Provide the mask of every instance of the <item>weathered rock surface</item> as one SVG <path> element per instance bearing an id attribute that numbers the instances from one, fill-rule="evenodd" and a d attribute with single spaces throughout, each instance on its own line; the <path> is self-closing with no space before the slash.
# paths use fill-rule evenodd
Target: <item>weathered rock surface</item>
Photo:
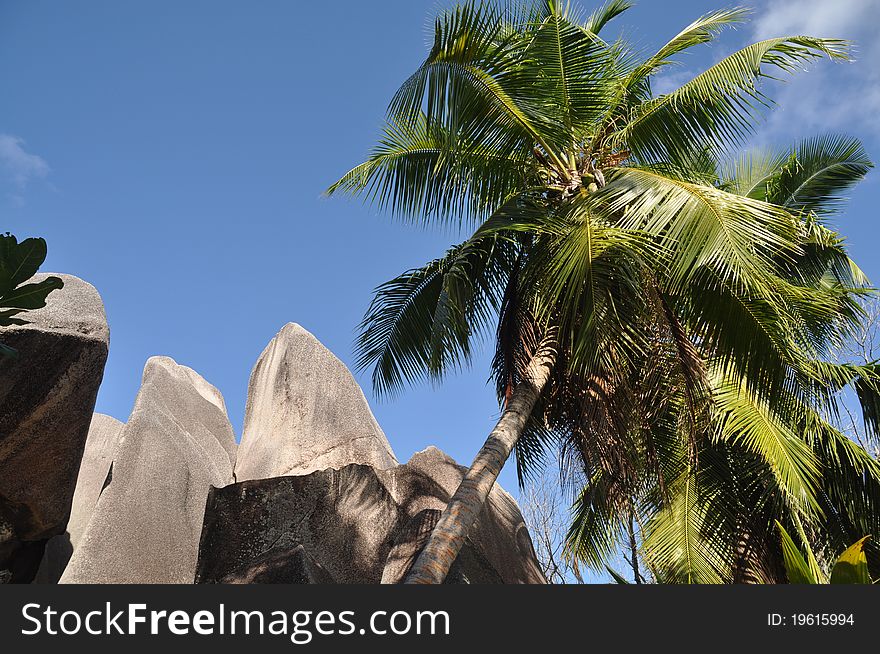
<path id="1" fill-rule="evenodd" d="M 340 468 L 349 464 L 366 464 L 382 470 L 398 464 L 388 442 L 372 414 L 362 391 L 347 368 L 311 334 L 297 324 L 289 323 L 281 330 L 262 353 L 251 374 L 243 433 L 236 461 L 236 478 L 240 481 L 290 475 L 301 475 L 328 468 Z"/>
<path id="2" fill-rule="evenodd" d="M 94 508 L 105 485 L 109 483 L 112 465 L 120 445 L 124 423 L 110 416 L 97 413 L 93 415 L 74 494 L 71 513 L 67 528 L 73 547 L 78 543 L 92 515 Z"/>
<path id="3" fill-rule="evenodd" d="M 244 578 L 254 581 L 274 581 L 273 574 L 260 575 L 271 561 L 277 561 L 277 552 L 302 550 L 297 568 L 308 571 L 286 576 L 314 582 L 324 576 L 336 583 L 398 583 L 408 570 L 441 511 L 462 478 L 464 469 L 434 447 L 414 455 L 409 463 L 383 470 L 364 465 L 353 465 L 301 475 L 247 481 L 212 490 L 208 498 L 196 576 L 196 583 L 221 583 Z M 545 583 L 521 514 L 512 498 L 496 486 L 448 580 L 475 583 Z"/>
<path id="4" fill-rule="evenodd" d="M 38 583 L 57 583 L 63 572 L 92 515 L 94 508 L 103 489 L 109 483 L 113 460 L 118 450 L 124 423 L 110 416 L 95 413 L 92 418 L 73 497 L 71 512 L 65 533 L 54 537 L 48 541 L 40 568 L 34 581 Z"/>
<path id="5" fill-rule="evenodd" d="M 241 568 L 226 575 L 219 582 L 224 584 L 266 584 L 270 583 L 305 584 L 334 583 L 332 578 L 306 551 L 301 544 L 290 547 L 274 548 L 250 562 Z"/>
<path id="6" fill-rule="evenodd" d="M 101 493 L 61 580 L 62 583 L 191 583 L 194 574 L 206 497 L 211 486 L 225 486 L 233 482 L 235 440 L 221 394 L 192 370 L 164 357 L 153 357 L 147 363 L 133 411 L 119 438 L 119 448 L 113 463 L 109 482 Z"/>
<path id="7" fill-rule="evenodd" d="M 46 307 L 26 313 L 27 325 L 3 328 L 2 342 L 18 350 L 19 359 L 0 359 L 0 570 L 8 569 L 12 574 L 3 575 L 12 581 L 30 581 L 36 572 L 46 540 L 65 531 L 84 447 L 108 351 L 109 331 L 102 301 L 96 289 L 82 280 L 68 275 L 58 275 L 64 280 L 64 287 L 51 293 Z M 34 282 L 47 276 L 37 275 Z"/>

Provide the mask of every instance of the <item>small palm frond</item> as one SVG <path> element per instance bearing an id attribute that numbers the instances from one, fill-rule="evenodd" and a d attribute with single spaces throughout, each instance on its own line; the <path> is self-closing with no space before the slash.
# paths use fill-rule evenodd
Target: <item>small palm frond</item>
<path id="1" fill-rule="evenodd" d="M 583 25 L 584 29 L 594 34 L 598 35 L 605 26 L 612 20 L 633 6 L 633 3 L 626 0 L 606 0 L 605 3 L 591 14 Z"/>
<path id="2" fill-rule="evenodd" d="M 843 193 L 862 180 L 873 166 L 859 139 L 842 136 L 827 135 L 806 140 L 798 144 L 791 153 L 786 163 L 778 168 L 774 175 L 768 180 L 765 199 L 794 213 L 814 213 L 825 216 L 837 212 L 845 201 Z"/>
<path id="3" fill-rule="evenodd" d="M 409 122 L 389 120 L 382 138 L 367 161 L 352 169 L 328 190 L 329 195 L 340 192 L 362 195 L 365 200 L 394 215 L 409 219 L 433 219 L 471 223 L 486 218 L 508 198 L 527 185 L 527 180 L 533 175 L 530 152 L 502 151 L 492 149 L 461 134 L 453 134 L 438 125 L 430 126 L 422 113 L 416 120 Z"/>
<path id="4" fill-rule="evenodd" d="M 614 554 L 622 537 L 624 526 L 624 519 L 620 500 L 608 478 L 608 473 L 598 469 L 588 480 L 579 494 L 572 508 L 572 521 L 566 538 L 565 555 L 568 560 L 575 561 L 595 570 L 600 570 Z"/>
<path id="5" fill-rule="evenodd" d="M 504 280 L 509 273 L 512 255 L 510 246 L 501 239 L 487 238 L 468 241 L 452 249 L 443 257 L 433 261 L 421 268 L 412 270 L 377 287 L 373 300 L 359 328 L 357 368 L 361 370 L 374 365 L 373 384 L 378 394 L 394 393 L 404 384 L 426 377 L 437 380 L 470 360 L 472 335 L 486 328 L 493 313 L 497 309 Z"/>
<path id="6" fill-rule="evenodd" d="M 686 27 L 668 42 L 656 53 L 635 69 L 625 81 L 628 85 L 657 73 L 661 68 L 674 62 L 671 58 L 692 47 L 712 42 L 725 28 L 735 25 L 744 21 L 748 14 L 748 10 L 741 8 L 732 8 L 713 11 L 701 17 Z"/>
<path id="7" fill-rule="evenodd" d="M 719 533 L 709 527 L 710 514 L 714 495 L 700 485 L 699 478 L 694 469 L 690 469 L 671 485 L 671 501 L 652 516 L 647 525 L 643 546 L 647 560 L 651 562 L 652 567 L 662 571 L 661 575 L 665 583 L 711 584 L 724 583 L 729 577 L 725 554 L 730 545 L 725 544 Z"/>

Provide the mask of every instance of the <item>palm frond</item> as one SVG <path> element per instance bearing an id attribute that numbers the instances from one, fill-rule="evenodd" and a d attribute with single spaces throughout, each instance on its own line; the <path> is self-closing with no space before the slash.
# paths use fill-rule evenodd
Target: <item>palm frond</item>
<path id="1" fill-rule="evenodd" d="M 412 120 L 424 111 L 429 125 L 439 124 L 454 135 L 466 130 L 479 142 L 497 149 L 521 149 L 524 142 L 538 144 L 555 164 L 564 169 L 563 162 L 557 151 L 548 144 L 552 134 L 564 131 L 561 121 L 541 103 L 537 102 L 519 82 L 521 52 L 519 32 L 508 29 L 503 11 L 493 3 L 468 2 L 443 13 L 436 19 L 434 44 L 425 62 L 403 83 L 389 105 L 389 116 L 398 121 Z"/>
<path id="2" fill-rule="evenodd" d="M 372 302 L 359 328 L 360 334 L 356 344 L 358 370 L 373 366 L 373 386 L 379 394 L 395 393 L 404 384 L 426 377 L 436 380 L 470 360 L 472 336 L 487 326 L 493 311 L 497 309 L 500 293 L 510 266 L 510 247 L 500 239 L 488 238 L 468 241 L 450 250 L 445 256 L 387 282 L 377 288 Z"/>
<path id="3" fill-rule="evenodd" d="M 530 64 L 523 67 L 517 78 L 517 85 L 526 87 L 552 105 L 553 114 L 563 123 L 564 131 L 553 137 L 565 139 L 554 144 L 559 151 L 572 153 L 573 146 L 577 141 L 577 130 L 583 130 L 601 116 L 613 94 L 613 78 L 606 73 L 612 59 L 612 51 L 590 31 L 586 31 L 567 17 L 563 9 L 557 8 L 537 25 L 523 56 Z M 565 162 L 572 168 L 571 162 Z"/>
<path id="4" fill-rule="evenodd" d="M 594 34 L 598 35 L 605 26 L 612 20 L 624 12 L 632 7 L 634 3 L 624 0 L 607 0 L 604 4 L 593 12 L 588 18 L 583 27 L 588 31 Z"/>
<path id="5" fill-rule="evenodd" d="M 743 22 L 748 15 L 748 10 L 741 8 L 717 10 L 706 14 L 689 25 L 669 41 L 656 53 L 635 69 L 625 81 L 628 85 L 657 73 L 661 68 L 672 63 L 672 57 L 692 47 L 712 42 L 725 28 Z"/>
<path id="6" fill-rule="evenodd" d="M 762 288 L 774 259 L 791 253 L 794 249 L 795 222 L 786 211 L 772 205 L 722 191 L 716 188 L 679 180 L 648 169 L 626 168 L 615 172 L 606 186 L 592 197 L 591 202 L 609 214 L 622 216 L 616 223 L 622 228 L 651 234 L 666 251 L 665 260 L 668 264 L 668 289 L 676 291 L 688 284 L 700 267 L 711 266 L 726 283 Z"/>
<path id="7" fill-rule="evenodd" d="M 676 480 L 671 489 L 672 500 L 653 516 L 647 526 L 647 533 L 643 546 L 647 557 L 654 567 L 662 571 L 662 577 L 665 583 L 711 584 L 722 583 L 728 578 L 724 552 L 724 545 L 713 538 L 713 531 L 706 527 L 711 497 L 700 486 L 698 477 L 693 470 L 688 470 L 682 477 Z"/>
<path id="8" fill-rule="evenodd" d="M 628 147 L 641 159 L 647 161 L 667 160 L 674 161 L 684 156 L 696 145 L 700 147 L 710 146 L 717 152 L 740 143 L 751 133 L 762 109 L 768 107 L 770 100 L 758 89 L 758 81 L 771 75 L 768 70 L 790 73 L 823 56 L 839 60 L 848 58 L 848 43 L 841 40 L 793 36 L 765 40 L 750 45 L 725 58 L 673 92 L 646 103 L 637 109 L 629 122 L 614 135 L 613 141 L 621 147 Z"/>
<path id="9" fill-rule="evenodd" d="M 811 212 L 825 216 L 837 212 L 845 200 L 843 193 L 862 180 L 873 166 L 860 141 L 852 137 L 825 135 L 802 141 L 794 148 L 785 164 L 779 167 L 768 182 L 765 200 L 785 208 L 794 213 Z"/>
<path id="10" fill-rule="evenodd" d="M 347 173 L 328 190 L 328 194 L 343 192 L 362 196 L 378 208 L 408 219 L 431 219 L 473 223 L 491 215 L 507 198 L 526 186 L 531 172 L 529 153 L 493 150 L 460 134 L 452 134 L 437 125 L 430 126 L 422 113 L 416 120 L 407 122 L 390 120 L 386 125 L 384 134 L 368 160 Z"/>
<path id="11" fill-rule="evenodd" d="M 782 493 L 793 510 L 806 515 L 817 515 L 820 511 L 817 496 L 821 470 L 813 452 L 791 428 L 791 422 L 780 420 L 767 403 L 760 400 L 740 383 L 716 375 L 713 380 L 714 400 L 718 415 L 716 438 L 732 443 L 758 455 L 772 469 Z"/>

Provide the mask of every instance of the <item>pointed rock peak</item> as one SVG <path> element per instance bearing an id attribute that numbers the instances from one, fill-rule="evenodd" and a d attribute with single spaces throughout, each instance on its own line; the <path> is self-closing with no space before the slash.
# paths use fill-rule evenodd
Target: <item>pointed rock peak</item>
<path id="1" fill-rule="evenodd" d="M 424 449 L 413 454 L 406 465 L 414 466 L 418 466 L 426 462 L 432 462 L 439 461 L 458 466 L 457 462 L 444 452 L 435 446 L 431 445 Z"/>
<path id="2" fill-rule="evenodd" d="M 214 435 L 229 456 L 230 464 L 234 465 L 237 447 L 234 432 L 229 421 L 224 398 L 218 389 L 207 381 L 193 369 L 179 364 L 172 358 L 165 356 L 154 356 L 147 360 L 144 370 L 141 389 L 135 402 L 135 411 L 141 401 L 141 396 L 147 392 L 149 403 L 156 400 L 155 393 L 175 395 L 183 392 L 175 401 L 183 408 L 187 402 L 186 415 L 199 415 L 201 420 L 210 422 L 208 426 L 209 433 Z M 191 404 L 194 399 L 204 400 L 215 408 L 215 412 L 198 409 Z M 166 397 L 170 405 L 175 403 L 174 397 Z"/>
<path id="3" fill-rule="evenodd" d="M 251 374 L 243 433 L 236 465 L 236 478 L 240 480 L 304 474 L 317 470 L 342 467 L 353 463 L 370 465 L 382 469 L 394 466 L 397 462 L 387 439 L 373 416 L 363 392 L 346 366 L 309 332 L 296 323 L 287 323 L 272 340 L 260 356 Z"/>
<path id="4" fill-rule="evenodd" d="M 206 400 L 215 406 L 226 415 L 227 411 L 225 401 L 219 390 L 208 382 L 193 369 L 179 364 L 171 358 L 164 356 L 153 356 L 146 362 L 144 373 L 144 380 L 154 373 L 153 368 L 161 369 L 176 378 L 181 382 L 189 384 Z"/>
<path id="5" fill-rule="evenodd" d="M 298 323 L 290 322 L 283 326 L 276 338 L 282 335 L 293 338 L 294 337 L 307 338 L 312 340 L 319 344 L 321 344 L 316 337 Z"/>
<path id="6" fill-rule="evenodd" d="M 465 468 L 444 452 L 435 446 L 430 446 L 421 451 L 414 453 L 405 466 L 411 469 L 427 475 L 436 480 L 451 494 L 457 487 Z"/>

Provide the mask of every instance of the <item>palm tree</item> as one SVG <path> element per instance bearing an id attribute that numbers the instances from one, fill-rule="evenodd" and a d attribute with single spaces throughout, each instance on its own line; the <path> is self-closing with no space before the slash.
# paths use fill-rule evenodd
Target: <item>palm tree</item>
<path id="1" fill-rule="evenodd" d="M 700 174 L 725 151 L 744 142 L 769 101 L 757 85 L 769 73 L 790 72 L 819 57 L 847 59 L 844 41 L 798 36 L 767 39 L 737 51 L 669 94 L 653 97 L 650 80 L 684 50 L 710 41 L 724 28 L 743 19 L 743 10 L 716 11 L 693 22 L 650 58 L 638 58 L 621 42 L 608 43 L 599 35 L 606 24 L 629 7 L 628 1 L 612 0 L 587 18 L 553 0 L 529 3 L 470 2 L 441 13 L 435 23 L 435 42 L 424 64 L 400 87 L 389 107 L 384 135 L 368 160 L 350 171 L 328 191 L 357 193 L 403 219 L 452 224 L 474 230 L 472 236 L 440 258 L 380 286 L 361 326 L 359 365 L 372 368 L 376 391 L 388 394 L 427 375 L 436 379 L 469 361 L 474 340 L 494 326 L 497 340 L 493 371 L 503 411 L 406 579 L 412 583 L 442 582 L 506 460 L 515 449 L 520 473 L 525 475 L 547 444 L 560 436 L 578 448 L 605 452 L 608 474 L 624 478 L 634 470 L 620 444 L 631 438 L 625 419 L 639 403 L 638 377 L 661 343 L 685 392 L 688 430 L 667 430 L 696 443 L 708 424 L 706 374 L 694 343 L 709 345 L 719 371 L 735 371 L 758 398 L 769 399 L 788 382 L 776 365 L 787 355 L 790 300 L 802 290 L 788 279 L 804 250 L 803 220 L 782 206 L 727 190 Z M 808 503 L 803 451 L 782 447 L 775 439 L 755 438 L 743 443 L 752 456 L 767 461 L 790 497 Z"/>
<path id="2" fill-rule="evenodd" d="M 788 381 L 770 397 L 755 394 L 747 378 L 737 371 L 724 369 L 705 340 L 696 344 L 709 397 L 707 435 L 688 448 L 685 440 L 664 433 L 681 422 L 680 408 L 688 402 L 683 391 L 666 387 L 660 403 L 656 399 L 663 384 L 647 375 L 642 396 L 649 399 L 636 414 L 645 418 L 629 428 L 634 445 L 626 453 L 635 470 L 625 481 L 603 473 L 600 454 L 578 458 L 579 478 L 584 481 L 567 545 L 569 557 L 596 569 L 607 565 L 610 554 L 629 539 L 629 523 L 635 517 L 641 528 L 642 554 L 655 578 L 666 582 L 785 581 L 784 561 L 774 523 L 783 521 L 801 540 L 807 551 L 838 552 L 854 540 L 880 528 L 880 463 L 831 424 L 840 407 L 842 387 L 852 385 L 862 401 L 868 432 L 876 436 L 877 366 L 827 361 L 858 323 L 861 316 L 856 300 L 867 292 L 865 279 L 845 253 L 841 238 L 822 223 L 838 208 L 844 190 L 861 180 L 871 165 L 856 139 L 824 137 L 807 140 L 788 152 L 747 155 L 718 173 L 712 185 L 781 206 L 800 216 L 804 250 L 784 278 L 788 283 L 788 325 L 778 332 L 778 369 Z M 799 467 L 772 469 L 773 458 L 756 459 L 745 443 L 775 441 L 780 449 L 777 466 L 788 458 Z M 644 372 L 666 365 L 662 353 L 640 365 Z M 786 474 L 797 476 L 797 484 L 780 483 Z M 648 455 L 662 459 L 663 466 L 652 465 Z M 789 494 L 798 485 L 802 497 Z"/>

